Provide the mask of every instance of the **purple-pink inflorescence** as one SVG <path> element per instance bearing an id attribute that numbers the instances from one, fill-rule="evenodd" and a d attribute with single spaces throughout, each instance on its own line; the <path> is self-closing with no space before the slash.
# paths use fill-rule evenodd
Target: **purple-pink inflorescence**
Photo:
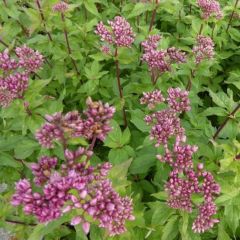
<path id="1" fill-rule="evenodd" d="M 202 61 L 206 59 L 208 60 L 213 58 L 214 54 L 214 44 L 211 38 L 205 36 L 199 35 L 197 38 L 197 45 L 193 47 L 193 52 L 195 56 L 195 63 L 198 64 L 202 62 Z"/>
<path id="2" fill-rule="evenodd" d="M 144 41 L 141 44 L 144 50 L 144 53 L 142 57 L 142 60 L 147 63 L 148 66 L 153 78 L 155 82 L 159 75 L 160 74 L 171 70 L 171 65 L 174 63 L 182 63 L 186 61 L 185 53 L 173 47 L 167 49 L 163 49 L 157 50 L 158 46 L 160 39 L 161 41 L 161 36 L 159 35 L 151 35 Z"/>
<path id="3" fill-rule="evenodd" d="M 116 16 L 112 21 L 108 21 L 109 27 L 107 27 L 102 23 L 104 22 L 99 22 L 97 26 L 96 27 L 95 33 L 100 36 L 101 40 L 102 41 L 110 45 L 115 45 L 113 46 L 117 48 L 120 47 L 126 47 L 130 48 L 132 44 L 134 41 L 135 35 L 130 25 L 126 20 L 125 18 L 120 16 Z M 103 49 L 102 47 L 103 52 L 106 52 L 106 45 Z M 108 54 L 110 49 L 108 47 Z"/>
<path id="4" fill-rule="evenodd" d="M 36 137 L 41 145 L 46 148 L 54 148 L 54 141 L 61 141 L 64 145 L 65 138 L 80 137 L 84 137 L 88 139 L 92 139 L 95 138 L 103 141 L 108 133 L 111 129 L 110 122 L 116 109 L 108 104 L 103 104 L 101 101 L 95 102 L 89 97 L 86 102 L 88 108 L 83 112 L 86 117 L 82 118 L 79 112 L 75 111 L 70 112 L 65 115 L 61 113 L 56 113 L 53 115 L 48 115 L 45 117 L 47 122 L 36 132 Z"/>
<path id="5" fill-rule="evenodd" d="M 154 90 L 153 92 L 149 92 L 145 93 L 144 91 L 143 96 L 140 100 L 140 103 L 143 104 L 147 104 L 149 109 L 154 109 L 156 105 L 160 103 L 165 101 L 165 100 L 160 90 Z"/>
<path id="6" fill-rule="evenodd" d="M 24 45 L 24 46 L 15 48 L 16 58 L 11 57 L 8 49 L 5 49 L 0 55 L 0 70 L 2 70 L 2 74 L 0 76 L 0 106 L 5 107 L 9 106 L 12 101 L 17 98 L 22 98 L 25 91 L 28 87 L 29 77 L 31 73 L 36 71 L 42 67 L 43 61 L 43 56 L 39 52 L 32 49 Z"/>
<path id="7" fill-rule="evenodd" d="M 216 214 L 216 206 L 214 202 L 214 197 L 220 193 L 220 186 L 215 181 L 213 175 L 209 172 L 205 171 L 202 163 L 199 163 L 195 170 L 193 160 L 193 154 L 199 150 L 197 146 L 186 144 L 187 138 L 185 134 L 185 130 L 181 125 L 179 114 L 190 110 L 190 102 L 188 98 L 188 92 L 179 88 L 170 88 L 168 91 L 168 96 L 166 99 L 167 108 L 160 111 L 156 111 L 145 117 L 146 124 L 151 125 L 150 135 L 150 139 L 155 141 L 155 146 L 157 147 L 162 146 L 164 151 L 162 155 L 156 155 L 157 159 L 170 165 L 172 169 L 170 173 L 168 181 L 165 185 L 165 189 L 168 194 L 168 205 L 172 208 L 184 210 L 191 213 L 193 209 L 192 194 L 198 194 L 202 195 L 204 199 L 202 203 L 198 206 L 199 210 L 199 214 L 193 224 L 192 229 L 196 232 L 201 233 L 213 227 L 214 224 L 219 221 L 212 216 Z M 153 98 L 145 96 L 152 96 L 154 92 L 144 93 L 144 95 L 140 102 L 144 104 L 150 105 L 149 109 L 152 110 L 151 103 Z M 159 103 L 164 101 L 160 100 Z M 162 95 L 161 99 L 164 99 Z"/>
<path id="8" fill-rule="evenodd" d="M 66 2 L 62 1 L 59 1 L 59 2 L 54 5 L 53 5 L 52 9 L 54 12 L 58 12 L 63 13 L 67 11 L 69 7 L 69 6 Z"/>
<path id="9" fill-rule="evenodd" d="M 93 154 L 93 146 L 96 139 L 103 140 L 107 134 L 111 129 L 109 121 L 113 116 L 115 109 L 107 104 L 103 104 L 101 101 L 95 102 L 90 98 L 87 99 L 87 108 L 84 112 L 86 117 L 83 120 L 77 111 L 73 111 L 64 115 L 60 113 L 45 116 L 47 122 L 43 126 L 37 133 L 37 137 L 40 143 L 45 147 L 54 147 L 53 141 L 58 139 L 62 143 L 64 150 L 65 162 L 60 163 L 56 157 L 42 156 L 37 163 L 30 164 L 34 177 L 34 183 L 37 185 L 33 187 L 29 180 L 23 179 L 16 183 L 16 191 L 12 198 L 12 205 L 17 206 L 22 205 L 25 213 L 33 215 L 41 222 L 48 222 L 57 218 L 70 211 L 76 212 L 78 209 L 77 214 L 72 218 L 71 223 L 73 225 L 81 224 L 83 231 L 87 234 L 90 230 L 90 226 L 89 217 L 101 227 L 107 229 L 110 236 L 120 234 L 126 231 L 125 224 L 126 220 L 134 220 L 132 202 L 131 198 L 125 197 L 121 197 L 114 189 L 111 182 L 107 177 L 109 171 L 112 167 L 110 163 L 99 164 L 95 166 L 91 166 L 89 162 Z M 80 147 L 74 150 L 68 149 L 68 139 L 76 136 L 79 136 L 92 141 L 88 148 Z M 32 191 L 37 187 L 39 188 L 36 192 Z"/>
<path id="10" fill-rule="evenodd" d="M 202 16 L 204 19 L 208 19 L 209 18 L 212 16 L 218 18 L 216 19 L 220 19 L 224 16 L 223 15 L 219 2 L 215 0 L 197 0 L 197 3 L 200 8 L 202 11 Z"/>

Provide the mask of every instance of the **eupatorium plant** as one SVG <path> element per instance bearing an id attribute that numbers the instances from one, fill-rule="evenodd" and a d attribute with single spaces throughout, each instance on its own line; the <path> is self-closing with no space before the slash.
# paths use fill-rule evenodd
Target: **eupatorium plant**
<path id="1" fill-rule="evenodd" d="M 40 69 L 43 63 L 43 56 L 37 51 L 35 51 L 25 45 L 21 47 L 17 47 L 15 50 L 15 57 L 10 56 L 10 53 L 8 49 L 5 49 L 0 55 L 0 105 L 3 107 L 7 107 L 14 99 L 23 97 L 24 92 L 28 87 L 29 78 L 31 73 L 35 72 Z"/>
<path id="2" fill-rule="evenodd" d="M 168 205 L 173 208 L 177 209 L 181 209 L 188 212 L 192 212 L 194 206 L 198 209 L 199 213 L 192 226 L 193 231 L 201 233 L 213 227 L 213 225 L 220 220 L 214 218 L 216 211 L 216 206 L 214 202 L 214 197 L 220 193 L 220 186 L 216 183 L 212 174 L 204 169 L 202 163 L 195 165 L 193 161 L 193 154 L 197 151 L 198 147 L 187 144 L 187 139 L 184 128 L 181 125 L 179 114 L 190 110 L 190 102 L 188 98 L 188 92 L 177 88 L 170 88 L 168 91 L 168 95 L 165 99 L 159 90 L 158 90 L 144 94 L 143 98 L 139 101 L 143 104 L 148 104 L 151 111 L 156 104 L 167 104 L 166 108 L 162 110 L 153 112 L 145 117 L 146 123 L 151 126 L 150 139 L 155 141 L 155 147 L 161 147 L 164 153 L 157 155 L 157 159 L 170 165 L 172 169 L 169 175 L 168 181 L 165 185 L 165 189 L 168 194 Z M 199 194 L 203 196 L 203 199 L 202 203 L 198 205 L 193 205 L 192 198 L 192 194 Z"/>
<path id="3" fill-rule="evenodd" d="M 142 42 L 142 46 L 144 50 L 144 53 L 142 57 L 142 60 L 148 64 L 149 70 L 151 74 L 151 80 L 153 84 L 156 84 L 158 77 L 163 73 L 171 70 L 171 65 L 174 63 L 182 63 L 186 61 L 185 53 L 173 47 L 166 49 L 162 49 L 158 50 L 158 46 L 160 39 L 161 41 L 161 36 L 159 35 L 152 35 L 148 37 L 146 41 Z"/>
<path id="4" fill-rule="evenodd" d="M 23 179 L 16 183 L 16 191 L 12 198 L 12 204 L 15 206 L 22 205 L 25 213 L 33 215 L 41 222 L 48 222 L 59 217 L 68 212 L 72 216 L 71 225 L 81 224 L 84 232 L 87 234 L 90 229 L 90 222 L 95 222 L 101 227 L 107 229 L 110 236 L 123 233 L 126 230 L 125 225 L 125 220 L 134 220 L 132 202 L 131 198 L 125 197 L 121 197 L 114 189 L 111 182 L 107 177 L 108 173 L 111 168 L 111 163 L 105 163 L 92 166 L 90 161 L 93 154 L 93 150 L 96 139 L 103 140 L 110 130 L 109 121 L 113 116 L 115 109 L 107 104 L 103 104 L 101 101 L 95 102 L 88 98 L 87 103 L 87 108 L 84 112 L 86 118 L 82 119 L 79 113 L 75 111 L 65 114 L 58 113 L 46 116 L 46 122 L 41 129 L 37 132 L 36 136 L 43 147 L 54 147 L 53 141 L 60 141 L 64 149 L 65 162 L 60 162 L 57 157 L 41 156 L 38 163 L 32 163 L 31 167 L 34 177 L 35 186 L 27 179 Z M 76 149 L 70 149 L 68 142 L 72 137 L 83 137 L 91 142 L 88 148 L 80 147 Z"/>
<path id="5" fill-rule="evenodd" d="M 120 71 L 119 62 L 118 57 L 119 59 L 119 54 L 118 49 L 121 47 L 125 47 L 130 48 L 134 40 L 135 35 L 130 25 L 123 16 L 116 16 L 112 21 L 108 21 L 110 27 L 106 27 L 103 23 L 103 22 L 98 23 L 96 27 L 95 33 L 100 36 L 101 40 L 102 41 L 106 43 L 108 45 L 105 45 L 101 48 L 103 52 L 110 55 L 115 57 L 116 73 L 116 78 L 118 87 L 119 95 L 122 101 L 124 99 L 120 78 Z M 122 110 L 123 114 L 123 118 L 125 127 L 127 127 L 127 119 L 125 109 L 123 108 Z M 114 53 L 112 53 L 110 47 L 109 49 L 109 45 L 113 47 Z"/>

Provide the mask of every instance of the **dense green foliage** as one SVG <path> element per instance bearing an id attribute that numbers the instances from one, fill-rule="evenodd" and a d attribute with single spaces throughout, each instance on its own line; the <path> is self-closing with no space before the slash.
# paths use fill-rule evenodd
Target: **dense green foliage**
<path id="1" fill-rule="evenodd" d="M 0 227 L 10 231 L 15 240 L 26 240 L 89 239 L 94 240 L 109 239 L 130 240 L 157 239 L 168 240 L 181 239 L 188 240 L 213 239 L 224 240 L 240 238 L 240 131 L 239 91 L 240 87 L 240 39 L 239 4 L 235 5 L 235 0 L 220 0 L 224 16 L 221 20 L 211 19 L 207 21 L 201 19 L 201 13 L 195 0 L 161 0 L 159 5 L 137 1 L 79 0 L 68 1 L 71 7 L 65 14 L 65 22 L 61 21 L 61 16 L 51 10 L 55 0 L 41 0 L 42 16 L 35 0 L 9 0 L 0 2 L 0 51 L 7 47 L 11 50 L 24 44 L 40 52 L 46 58 L 43 67 L 36 74 L 32 74 L 29 87 L 24 95 L 24 99 L 17 99 L 7 108 L 0 108 L 1 125 L 0 146 L 0 183 L 7 183 L 7 189 L 2 192 L 0 198 Z M 50 153 L 64 159 L 63 150 L 60 145 L 51 151 L 40 147 L 35 137 L 35 132 L 44 122 L 43 115 L 76 110 L 82 111 L 86 106 L 85 101 L 89 95 L 95 100 L 105 101 L 117 108 L 112 123 L 113 129 L 103 143 L 97 141 L 92 164 L 108 161 L 114 165 L 110 175 L 116 190 L 121 194 L 131 196 L 133 200 L 135 220 L 127 223 L 127 232 L 117 237 L 108 237 L 102 229 L 92 224 L 89 236 L 85 236 L 80 228 L 69 226 L 69 218 L 65 216 L 46 225 L 37 223 L 34 217 L 24 215 L 22 209 L 11 206 L 10 200 L 14 190 L 14 183 L 21 178 L 33 178 L 28 163 L 37 162 L 38 156 Z M 218 209 L 217 218 L 221 220 L 214 228 L 203 234 L 193 233 L 191 226 L 196 214 L 195 210 L 190 214 L 170 208 L 166 205 L 167 196 L 164 190 L 164 185 L 168 177 L 169 167 L 156 159 L 157 150 L 149 139 L 149 128 L 143 120 L 148 112 L 147 108 L 138 102 L 144 92 L 160 89 L 164 95 L 169 87 L 186 88 L 192 71 L 195 73 L 192 79 L 192 87 L 189 95 L 191 103 L 191 111 L 181 115 L 181 121 L 186 130 L 189 143 L 197 145 L 200 149 L 194 156 L 194 163 L 203 162 L 206 169 L 212 173 L 221 187 L 221 193 L 216 201 Z M 186 62 L 161 75 L 153 87 L 146 63 L 140 64 L 142 55 L 140 44 L 149 34 L 149 27 L 154 10 L 156 14 L 151 33 L 162 35 L 161 48 L 174 46 L 184 51 L 191 56 L 193 46 L 196 42 L 196 37 L 202 25 L 202 35 L 212 37 L 215 46 L 215 55 L 213 59 L 204 61 L 196 68 L 192 58 Z M 123 90 L 123 98 L 119 97 L 114 58 L 100 51 L 101 42 L 94 32 L 98 21 L 106 22 L 118 15 L 124 16 L 131 25 L 136 35 L 132 48 L 120 48 L 118 57 L 121 83 Z M 64 36 L 64 28 L 67 32 L 71 51 L 69 55 Z M 73 139 L 72 145 L 88 145 L 81 139 Z M 128 127 L 124 128 L 122 112 L 125 108 Z M 29 103 L 28 112 L 24 106 L 24 101 Z M 193 202 L 198 203 L 197 197 Z"/>

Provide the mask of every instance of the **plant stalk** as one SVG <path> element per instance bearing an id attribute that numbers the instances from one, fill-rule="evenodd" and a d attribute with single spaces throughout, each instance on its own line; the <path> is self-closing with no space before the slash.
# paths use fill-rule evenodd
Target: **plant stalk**
<path id="1" fill-rule="evenodd" d="M 61 13 L 61 18 L 64 25 L 64 26 L 63 30 L 66 43 L 67 47 L 67 49 L 69 56 L 70 57 L 74 67 L 77 73 L 77 75 L 80 75 L 80 71 L 79 73 L 76 62 L 71 56 L 72 52 L 69 41 L 68 34 L 67 30 L 65 26 L 65 20 L 64 13 Z"/>
<path id="2" fill-rule="evenodd" d="M 234 109 L 227 117 L 224 121 L 219 127 L 213 137 L 213 141 L 214 140 L 218 137 L 220 133 L 226 125 L 231 118 L 235 115 L 240 108 L 240 103 L 238 103 L 238 104 Z"/>
<path id="3" fill-rule="evenodd" d="M 230 16 L 230 17 L 227 27 L 226 31 L 228 32 L 229 29 L 231 25 L 235 11 L 237 7 L 239 0 L 236 0 L 233 11 L 232 12 Z"/>
<path id="4" fill-rule="evenodd" d="M 152 15 L 150 24 L 149 29 L 149 31 L 150 33 L 154 24 L 155 18 L 156 16 L 157 6 L 156 6 L 152 13 Z M 156 0 L 156 4 L 158 4 L 158 0 Z"/>
<path id="5" fill-rule="evenodd" d="M 123 92 L 121 86 L 120 77 L 120 73 L 119 62 L 117 58 L 118 56 L 118 49 L 116 46 L 115 53 L 116 61 L 115 59 L 116 71 L 116 76 L 118 87 L 119 93 L 119 97 L 120 95 L 121 100 L 123 100 Z M 123 106 L 123 111 L 122 109 L 123 115 L 124 124 L 125 128 L 126 128 L 128 124 L 127 123 L 126 113 L 124 108 Z"/>
<path id="6" fill-rule="evenodd" d="M 43 24 L 44 27 L 48 37 L 50 41 L 54 41 L 52 39 L 51 33 L 50 35 L 50 32 L 48 32 L 46 27 L 45 18 L 43 14 L 43 13 L 40 2 L 38 1 L 40 0 L 36 0 L 36 3 L 41 17 Z"/>

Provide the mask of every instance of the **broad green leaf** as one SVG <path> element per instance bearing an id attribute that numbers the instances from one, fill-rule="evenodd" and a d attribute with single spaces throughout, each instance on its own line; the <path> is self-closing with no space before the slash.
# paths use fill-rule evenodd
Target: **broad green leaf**
<path id="1" fill-rule="evenodd" d="M 163 234 L 161 240 L 167 240 L 174 239 L 178 234 L 178 228 L 179 220 L 178 216 L 172 216 L 165 226 L 164 226 L 163 230 Z"/>
<path id="2" fill-rule="evenodd" d="M 15 168 L 19 168 L 23 165 L 20 162 L 15 159 L 10 155 L 6 153 L 2 152 L 0 152 L 0 166 L 7 166 Z"/>
<path id="3" fill-rule="evenodd" d="M 175 211 L 167 206 L 166 203 L 157 202 L 159 203 L 154 207 L 154 211 L 152 216 L 152 220 L 151 221 L 152 225 L 164 225 L 167 221 L 169 218 Z"/>

